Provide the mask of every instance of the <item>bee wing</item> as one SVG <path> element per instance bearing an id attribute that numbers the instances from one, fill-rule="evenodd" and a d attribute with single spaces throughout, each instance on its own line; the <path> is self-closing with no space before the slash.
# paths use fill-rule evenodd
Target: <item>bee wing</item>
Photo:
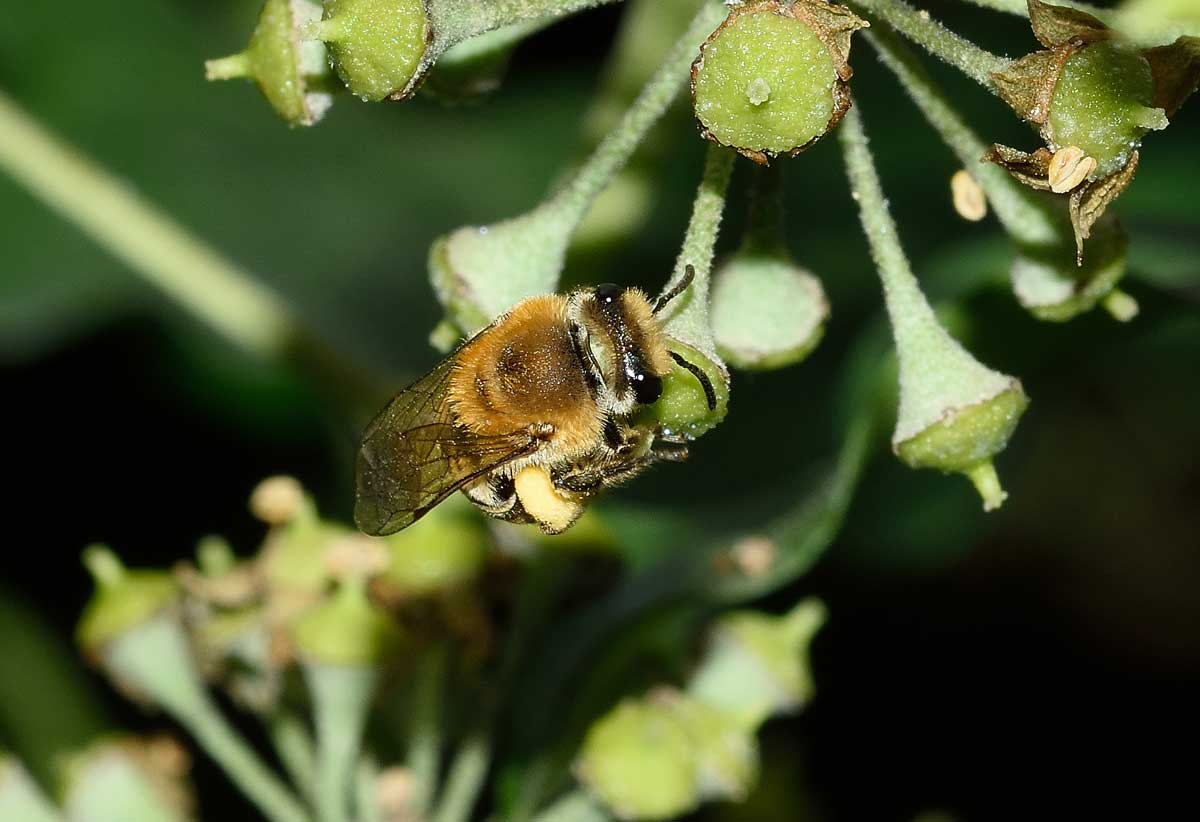
<path id="1" fill-rule="evenodd" d="M 454 423 L 446 392 L 455 359 L 451 356 L 427 375 L 399 393 L 367 427 L 357 457 L 355 522 L 361 531 L 373 535 L 386 535 L 407 527 L 456 490 L 496 468 L 538 449 L 539 441 L 525 430 L 497 436 L 478 435 Z"/>

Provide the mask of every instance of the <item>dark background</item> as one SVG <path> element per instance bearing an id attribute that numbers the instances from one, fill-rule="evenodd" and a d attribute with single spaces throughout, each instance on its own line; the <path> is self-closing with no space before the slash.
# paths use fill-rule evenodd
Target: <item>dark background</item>
<path id="1" fill-rule="evenodd" d="M 764 783 L 748 805 L 708 808 L 706 819 L 904 819 L 939 810 L 963 819 L 1058 818 L 1124 806 L 1144 812 L 1175 799 L 1191 807 L 1200 662 L 1200 265 L 1196 104 L 1165 132 L 1148 137 L 1137 181 L 1117 206 L 1134 239 L 1128 290 L 1144 307 L 1138 320 L 1123 326 L 1098 311 L 1061 326 L 1028 317 L 1003 287 L 972 288 L 960 304 L 967 343 L 983 362 L 1021 377 L 1033 403 L 998 467 L 1011 498 L 1000 513 L 984 515 L 966 480 L 904 469 L 880 446 L 840 537 L 812 574 L 767 604 L 782 606 L 809 592 L 825 598 L 832 616 L 814 648 L 819 697 L 799 719 L 773 722 L 763 735 Z M 504 89 L 478 106 L 444 108 L 427 100 L 371 107 L 343 97 L 317 129 L 287 130 L 249 86 L 202 82 L 202 59 L 237 49 L 258 10 L 248 1 L 130 0 L 117 6 L 69 1 L 10 7 L 0 34 L 0 84 L 31 112 L 275 289 L 338 351 L 401 382 L 436 361 L 425 339 L 439 314 L 423 266 L 430 239 L 458 225 L 498 219 L 530 208 L 579 149 L 581 122 L 621 10 L 603 8 L 538 35 L 520 51 Z M 167 566 L 207 533 L 222 533 L 248 552 L 262 535 L 244 502 L 257 479 L 275 472 L 299 476 L 329 514 L 345 518 L 351 505 L 350 455 L 365 412 L 301 369 L 253 359 L 218 339 L 6 178 L 0 178 L 0 346 L 7 441 L 6 568 L 0 586 L 0 744 L 34 758 L 83 741 L 97 728 L 163 726 L 116 697 L 75 659 L 70 633 L 90 588 L 77 557 L 86 542 L 109 541 L 131 564 Z M 838 431 L 829 397 L 854 339 L 880 324 L 881 305 L 833 140 L 786 164 L 793 251 L 823 278 L 834 309 L 827 338 L 806 363 L 777 373 L 735 376 L 732 413 L 682 467 L 669 466 L 619 492 L 626 504 L 693 513 L 718 511 L 736 529 L 779 484 L 828 452 Z M 946 183 L 957 166 L 862 42 L 855 43 L 855 86 L 908 251 L 933 297 L 957 296 L 1005 267 L 1006 243 L 994 221 L 972 226 L 953 215 Z M 656 203 L 639 234 L 603 258 L 602 279 L 655 285 L 665 277 L 681 238 L 704 147 L 681 110 L 666 131 L 669 146 L 652 171 Z M 927 6 L 958 30 L 1001 53 L 1020 54 L 1034 45 L 1018 19 L 942 1 Z M 941 66 L 936 70 L 982 134 L 1019 146 L 1033 143 L 998 101 Z M 196 765 L 205 817 L 250 812 L 202 759 Z M 730 202 L 728 242 L 741 219 L 746 170 L 741 163 Z"/>

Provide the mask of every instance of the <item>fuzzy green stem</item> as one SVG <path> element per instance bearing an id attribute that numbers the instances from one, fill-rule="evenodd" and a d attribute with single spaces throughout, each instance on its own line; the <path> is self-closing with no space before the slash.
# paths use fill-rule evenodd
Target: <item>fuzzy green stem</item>
<path id="1" fill-rule="evenodd" d="M 450 768 L 443 794 L 432 818 L 433 822 L 468 822 L 484 785 L 491 758 L 492 744 L 488 732 L 478 732 L 467 738 L 462 744 Z"/>
<path id="2" fill-rule="evenodd" d="M 885 21 L 906 37 L 910 39 L 929 52 L 955 67 L 990 91 L 996 93 L 990 78 L 992 74 L 1003 71 L 1012 63 L 1008 59 L 992 54 L 946 28 L 924 11 L 920 11 L 901 0 L 853 0 L 850 4 L 865 12 L 865 16 Z"/>
<path id="3" fill-rule="evenodd" d="M 12 756 L 4 756 L 0 761 L 0 820 L 7 822 L 63 822 L 64 817 L 45 795 L 20 763 Z"/>
<path id="4" fill-rule="evenodd" d="M 937 325 L 937 320 L 914 275 L 901 245 L 895 223 L 890 214 L 875 167 L 858 106 L 849 112 L 839 133 L 852 190 L 859 207 L 862 224 L 883 285 L 888 310 L 897 340 L 910 335 L 920 335 L 926 328 Z"/>
<path id="5" fill-rule="evenodd" d="M 338 665 L 315 662 L 304 665 L 306 679 L 313 699 L 317 740 L 317 806 L 321 822 L 345 822 L 349 817 L 349 807 L 354 770 L 358 763 L 363 731 L 379 676 L 374 666 Z"/>
<path id="6" fill-rule="evenodd" d="M 608 822 L 612 819 L 584 790 L 576 790 L 562 797 L 540 812 L 533 818 L 532 822 Z"/>
<path id="7" fill-rule="evenodd" d="M 210 326 L 240 346 L 261 354 L 277 354 L 292 338 L 292 323 L 281 301 L 234 264 L 219 255 L 142 198 L 129 185 L 99 167 L 42 127 L 0 90 L 0 166 L 46 204 Z"/>
<path id="8" fill-rule="evenodd" d="M 268 720 L 267 730 L 273 746 L 280 761 L 292 782 L 306 799 L 311 803 L 315 802 L 316 764 L 316 757 L 311 736 L 303 721 L 292 711 L 280 707 Z"/>
<path id="9" fill-rule="evenodd" d="M 557 18 L 602 5 L 618 2 L 618 0 L 492 0 L 486 3 L 475 0 L 427 0 L 434 41 L 431 48 L 439 54 L 447 48 L 470 38 L 501 27 L 539 18 Z"/>
<path id="10" fill-rule="evenodd" d="M 441 723 L 442 703 L 441 697 L 446 684 L 447 653 L 445 648 L 438 647 L 429 650 L 419 664 L 416 676 L 407 758 L 407 766 L 414 775 L 415 787 L 411 808 L 415 818 L 425 818 L 428 814 L 438 782 L 442 743 Z"/>
<path id="11" fill-rule="evenodd" d="M 1139 3 L 1126 1 L 1117 8 L 1105 8 L 1076 0 L 1050 0 L 1051 4 L 1078 10 L 1093 16 L 1139 45 L 1152 46 L 1171 42 L 1182 36 L 1195 36 L 1199 33 L 1195 22 L 1162 19 L 1161 16 L 1150 13 Z M 979 7 L 1028 18 L 1029 12 L 1027 0 L 964 0 Z"/>
<path id="12" fill-rule="evenodd" d="M 930 124 L 984 191 L 999 220 L 1020 244 L 1032 246 L 1071 245 L 1074 241 L 1064 214 L 1054 209 L 1048 201 L 1019 183 L 1000 166 L 981 161 L 989 147 L 973 131 L 919 61 L 915 53 L 903 43 L 890 28 L 881 24 L 864 33 L 886 66 L 891 70 Z"/>
<path id="13" fill-rule="evenodd" d="M 724 209 L 726 194 L 736 155 L 733 150 L 710 143 L 707 151 L 703 176 L 696 195 L 690 220 L 667 290 L 680 282 L 690 264 L 694 270 L 694 279 L 688 290 L 672 301 L 664 311 L 664 328 L 669 335 L 702 351 L 715 362 L 720 362 L 715 349 L 709 317 L 709 284 L 716 242 Z"/>
<path id="14" fill-rule="evenodd" d="M 543 207 L 560 211 L 572 227 L 578 225 L 595 199 L 625 164 L 651 127 L 661 118 L 682 87 L 701 41 L 722 19 L 725 12 L 721 3 L 706 2 L 656 71 L 618 123 L 571 178 Z"/>
<path id="15" fill-rule="evenodd" d="M 188 640 L 174 616 L 162 615 L 122 635 L 112 642 L 105 654 L 107 664 L 116 679 L 146 694 L 183 725 L 270 822 L 310 822 L 299 801 L 279 780 L 229 724 L 203 688 L 188 649 Z"/>

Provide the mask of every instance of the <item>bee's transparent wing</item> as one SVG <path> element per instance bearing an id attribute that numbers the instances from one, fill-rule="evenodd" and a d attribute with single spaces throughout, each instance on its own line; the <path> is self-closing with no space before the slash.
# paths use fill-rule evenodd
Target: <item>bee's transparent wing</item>
<path id="1" fill-rule="evenodd" d="M 420 380 L 400 392 L 367 427 L 357 456 L 355 521 L 360 530 L 371 535 L 386 535 L 407 527 L 456 490 L 500 466 L 536 450 L 540 442 L 525 430 L 498 436 L 477 435 L 454 423 L 446 392 L 455 358 L 451 356 Z"/>

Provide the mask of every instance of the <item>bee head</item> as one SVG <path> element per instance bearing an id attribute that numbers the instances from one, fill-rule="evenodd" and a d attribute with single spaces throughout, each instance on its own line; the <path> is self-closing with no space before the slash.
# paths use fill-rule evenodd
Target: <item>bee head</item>
<path id="1" fill-rule="evenodd" d="M 592 373 L 600 388 L 599 393 L 606 410 L 619 414 L 628 413 L 634 406 L 653 403 L 661 396 L 663 385 L 662 378 L 672 369 L 672 361 L 650 303 L 644 292 L 607 283 L 573 293 L 568 308 L 569 319 L 577 331 L 584 367 Z"/>

